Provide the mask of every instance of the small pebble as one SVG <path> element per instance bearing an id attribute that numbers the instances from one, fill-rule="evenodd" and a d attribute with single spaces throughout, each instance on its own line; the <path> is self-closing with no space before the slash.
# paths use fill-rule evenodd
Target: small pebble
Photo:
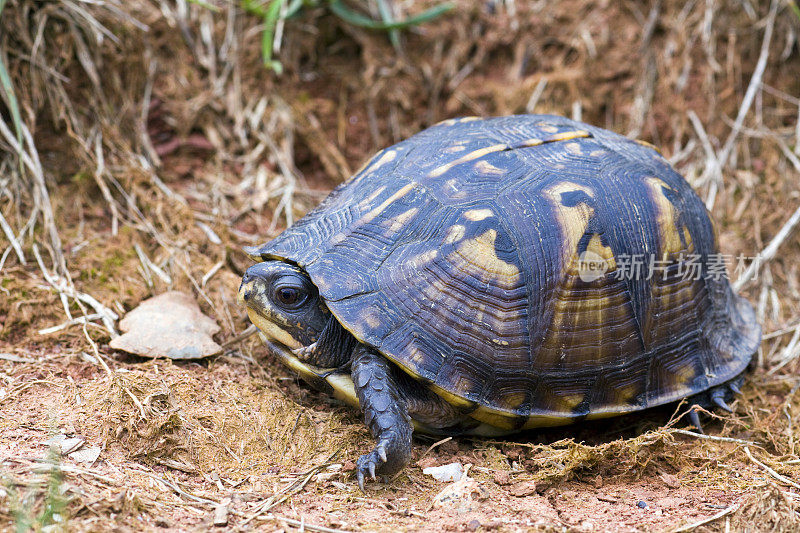
<path id="1" fill-rule="evenodd" d="M 639 501 L 637 504 L 638 507 L 642 509 L 644 509 L 648 507 L 647 503 L 644 501 Z"/>
<path id="2" fill-rule="evenodd" d="M 479 527 L 480 528 L 481 524 L 479 520 L 475 519 L 474 519 L 470 521 L 469 521 L 466 527 L 468 531 L 477 531 Z"/>

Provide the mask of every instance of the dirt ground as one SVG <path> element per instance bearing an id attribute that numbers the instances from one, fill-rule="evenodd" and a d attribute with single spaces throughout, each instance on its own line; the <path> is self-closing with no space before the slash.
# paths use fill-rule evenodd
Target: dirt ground
<path id="1" fill-rule="evenodd" d="M 795 531 L 800 529 L 800 465 L 797 391 L 800 387 L 800 236 L 790 226 L 800 202 L 800 10 L 788 1 L 465 1 L 435 20 L 393 33 L 362 28 L 337 16 L 333 2 L 308 2 L 297 15 L 278 23 L 272 36 L 281 73 L 263 66 L 261 46 L 265 19 L 247 2 L 41 2 L 9 0 L 0 12 L 0 60 L 14 88 L 15 107 L 5 91 L 0 102 L 0 431 L 0 530 L 165 530 L 366 531 Z M 692 430 L 682 405 L 590 424 L 525 433 L 508 440 L 416 438 L 412 462 L 396 479 L 359 490 L 353 478 L 354 461 L 373 445 L 358 413 L 304 386 L 275 360 L 254 336 L 239 338 L 249 325 L 235 293 L 248 260 L 240 247 L 264 242 L 298 219 L 375 152 L 445 118 L 466 115 L 492 116 L 527 112 L 568 115 L 657 145 L 708 203 L 725 255 L 767 256 L 756 277 L 744 280 L 739 291 L 755 305 L 765 338 L 732 414 L 708 414 L 703 436 Z M 190 362 L 137 358 L 109 348 L 119 318 L 146 298 L 173 289 L 188 292 L 219 325 L 223 355 Z M 397 18 L 418 15 L 437 2 L 417 0 L 402 2 L 347 2 L 350 8 L 378 21 L 382 4 Z M 436 481 L 422 469 L 454 462 L 469 466 L 469 479 L 457 485 Z M 14 134 L 14 107 L 26 131 Z M 730 264 L 732 280 L 742 273 Z"/>

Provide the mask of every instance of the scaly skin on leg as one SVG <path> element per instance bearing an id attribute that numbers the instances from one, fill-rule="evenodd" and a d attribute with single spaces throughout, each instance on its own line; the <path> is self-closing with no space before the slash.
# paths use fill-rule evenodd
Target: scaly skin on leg
<path id="1" fill-rule="evenodd" d="M 363 491 L 365 476 L 375 480 L 377 474 L 384 476 L 390 476 L 400 471 L 409 462 L 411 454 L 411 441 L 413 429 L 408 411 L 407 403 L 398 385 L 397 371 L 386 358 L 366 346 L 360 345 L 355 348 L 351 365 L 351 375 L 366 423 L 377 442 L 373 451 L 358 458 L 356 472 L 359 485 Z"/>

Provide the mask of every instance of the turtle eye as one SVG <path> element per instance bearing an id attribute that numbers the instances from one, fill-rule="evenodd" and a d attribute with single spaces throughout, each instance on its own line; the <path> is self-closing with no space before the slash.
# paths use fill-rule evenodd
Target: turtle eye
<path id="1" fill-rule="evenodd" d="M 297 287 L 291 286 L 278 286 L 274 292 L 274 300 L 280 305 L 287 308 L 296 308 L 302 305 L 307 297 L 307 293 L 303 290 Z"/>
<path id="2" fill-rule="evenodd" d="M 277 295 L 279 302 L 285 305 L 289 306 L 297 303 L 300 299 L 300 292 L 298 289 L 289 287 L 278 288 Z"/>

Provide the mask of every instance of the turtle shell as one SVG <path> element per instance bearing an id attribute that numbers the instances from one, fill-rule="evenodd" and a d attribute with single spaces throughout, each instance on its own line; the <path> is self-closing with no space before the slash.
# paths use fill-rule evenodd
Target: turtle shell
<path id="1" fill-rule="evenodd" d="M 256 257 L 287 260 L 305 269 L 332 313 L 358 340 L 373 347 L 432 390 L 479 421 L 506 430 L 564 424 L 578 419 L 611 416 L 679 400 L 730 380 L 747 368 L 760 341 L 761 331 L 750 304 L 731 290 L 717 246 L 714 229 L 701 199 L 652 146 L 588 125 L 552 115 L 526 115 L 484 119 L 470 117 L 445 121 L 376 154 L 354 177 L 337 188 L 324 202 L 274 240 L 250 251 Z"/>

